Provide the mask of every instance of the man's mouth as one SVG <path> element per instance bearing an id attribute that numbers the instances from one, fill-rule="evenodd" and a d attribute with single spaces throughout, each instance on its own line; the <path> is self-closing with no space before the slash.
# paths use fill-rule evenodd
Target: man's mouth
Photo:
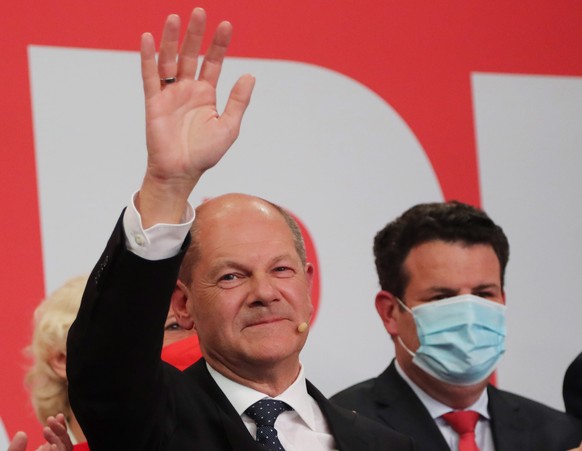
<path id="1" fill-rule="evenodd" d="M 267 318 L 263 318 L 255 320 L 252 321 L 248 323 L 246 327 L 250 327 L 265 326 L 274 324 L 285 320 L 285 318 L 279 317 L 271 317 Z"/>

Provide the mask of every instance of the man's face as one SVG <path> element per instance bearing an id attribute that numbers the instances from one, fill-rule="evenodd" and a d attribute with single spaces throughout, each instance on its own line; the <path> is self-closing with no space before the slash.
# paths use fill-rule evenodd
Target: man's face
<path id="1" fill-rule="evenodd" d="M 297 328 L 300 323 L 309 321 L 312 310 L 310 295 L 312 266 L 302 264 L 294 246 L 293 236 L 282 215 L 270 206 L 253 198 L 232 196 L 215 199 L 202 206 L 198 211 L 199 231 L 198 236 L 200 255 L 194 267 L 189 306 L 205 357 L 215 367 L 222 365 L 238 374 L 286 362 L 298 368 L 298 355 L 305 342 L 307 333 L 299 333 Z"/>
<path id="2" fill-rule="evenodd" d="M 463 294 L 472 294 L 499 303 L 504 303 L 504 296 L 501 285 L 499 260 L 491 246 L 478 244 L 468 246 L 463 243 L 452 243 L 441 241 L 433 241 L 414 247 L 410 252 L 404 263 L 404 269 L 410 277 L 401 300 L 410 308 L 420 305 Z M 418 349 L 419 343 L 414 318 L 409 312 L 402 310 L 396 306 L 392 311 L 394 324 L 391 333 L 399 336 L 409 349 L 414 352 Z M 399 342 L 395 340 L 397 359 L 403 370 L 422 386 L 427 381 L 435 385 L 442 384 L 412 363 L 412 357 L 403 348 Z"/>

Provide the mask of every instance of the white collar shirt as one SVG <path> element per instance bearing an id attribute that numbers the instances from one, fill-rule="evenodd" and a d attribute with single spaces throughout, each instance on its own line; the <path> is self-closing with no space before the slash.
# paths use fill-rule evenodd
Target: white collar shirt
<path id="1" fill-rule="evenodd" d="M 278 417 L 275 424 L 280 441 L 286 451 L 322 450 L 329 451 L 336 450 L 335 441 L 331 434 L 326 420 L 316 401 L 308 394 L 305 380 L 303 367 L 301 367 L 298 377 L 290 387 L 274 399 L 283 401 L 293 408 L 293 410 L 282 412 Z M 207 367 L 211 376 L 229 400 L 239 415 L 252 436 L 256 438 L 256 423 L 249 416 L 244 413 L 246 409 L 259 400 L 270 397 L 260 392 L 231 380 L 216 371 L 207 362 Z"/>
<path id="2" fill-rule="evenodd" d="M 459 436 L 447 422 L 441 416 L 455 410 L 433 398 L 424 391 L 409 378 L 399 365 L 395 360 L 395 366 L 398 373 L 410 387 L 426 408 L 438 427 L 444 438 L 451 450 L 458 450 Z M 464 410 L 472 410 L 479 413 L 479 419 L 475 429 L 476 443 L 481 451 L 495 451 L 490 423 L 490 416 L 487 408 L 488 404 L 488 399 L 487 390 L 483 390 L 483 392 L 476 402 Z"/>

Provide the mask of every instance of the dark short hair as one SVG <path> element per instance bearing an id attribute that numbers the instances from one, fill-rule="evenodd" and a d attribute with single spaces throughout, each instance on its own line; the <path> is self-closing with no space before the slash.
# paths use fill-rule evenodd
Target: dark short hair
<path id="1" fill-rule="evenodd" d="M 456 201 L 435 203 L 427 203 L 416 205 L 388 224 L 376 234 L 374 241 L 374 256 L 381 289 L 389 292 L 398 297 L 402 297 L 409 280 L 409 275 L 405 273 L 403 266 L 404 262 L 412 249 L 417 246 L 428 242 L 437 240 L 451 243 L 458 242 L 468 245 L 483 244 L 491 246 L 498 258 L 501 270 L 501 288 L 504 284 L 505 270 L 509 257 L 509 243 L 501 227 L 495 224 L 484 211 L 467 204 Z"/>

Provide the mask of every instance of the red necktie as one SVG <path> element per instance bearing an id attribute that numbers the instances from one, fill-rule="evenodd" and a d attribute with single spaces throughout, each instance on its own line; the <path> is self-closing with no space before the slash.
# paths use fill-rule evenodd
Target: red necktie
<path id="1" fill-rule="evenodd" d="M 459 451 L 479 451 L 475 438 L 475 427 L 480 415 L 473 411 L 455 411 L 442 415 L 442 418 L 451 425 L 451 426 L 459 436 Z"/>

